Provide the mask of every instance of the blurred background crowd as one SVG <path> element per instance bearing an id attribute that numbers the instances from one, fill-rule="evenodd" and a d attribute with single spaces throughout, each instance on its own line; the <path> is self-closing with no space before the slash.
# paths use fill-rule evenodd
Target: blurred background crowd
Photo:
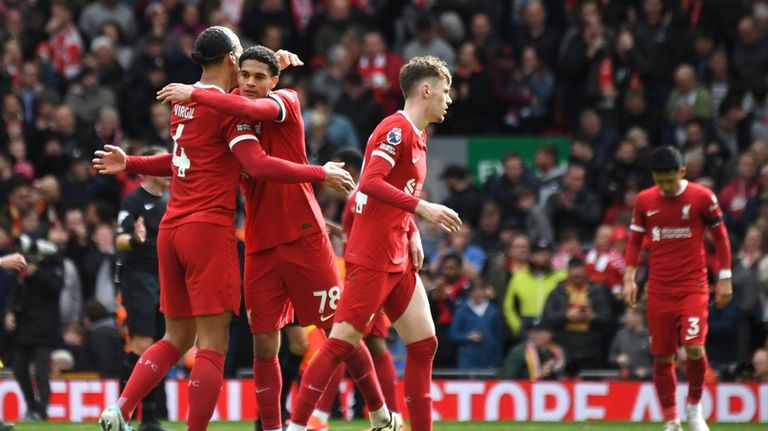
<path id="1" fill-rule="evenodd" d="M 231 0 L 227 1 L 139 0 L 0 0 L 0 257 L 0 309 L 4 313 L 0 354 L 7 365 L 19 344 L 38 343 L 53 349 L 53 356 L 22 358 L 40 364 L 52 361 L 54 371 L 87 371 L 114 378 L 120 365 L 124 314 L 115 275 L 117 214 L 123 197 L 142 181 L 136 176 L 102 177 L 90 169 L 92 151 L 110 143 L 135 154 L 152 145 L 172 149 L 169 127 L 170 106 L 155 102 L 155 92 L 168 82 L 195 83 L 200 73 L 190 56 L 196 35 L 211 24 L 234 28 L 246 47 L 256 43 L 297 52 L 307 65 L 284 72 L 279 84 L 296 89 L 302 98 L 310 163 L 325 163 L 341 150 L 361 151 L 376 123 L 402 105 L 397 71 L 412 56 L 432 54 L 445 60 L 453 73 L 452 104 L 446 122 L 435 126 L 431 136 L 568 136 L 569 152 L 541 144 L 530 160 L 512 151 L 501 159 L 502 171 L 480 184 L 466 165 L 450 165 L 441 174 L 442 184 L 425 184 L 425 196 L 438 185 L 448 190 L 445 204 L 457 210 L 464 221 L 462 231 L 448 236 L 425 224 L 421 228 L 428 263 L 422 272 L 440 339 L 435 368 L 469 374 L 530 379 L 577 377 L 648 378 L 650 361 L 643 309 L 625 310 L 620 299 L 628 221 L 636 193 L 652 184 L 645 162 L 650 148 L 669 144 L 683 151 L 688 179 L 717 191 L 733 244 L 734 301 L 722 310 L 710 307 L 708 347 L 713 379 L 768 381 L 768 241 L 768 2 L 754 0 L 391 0 Z M 252 365 L 246 324 L 235 320 L 227 375 Z M 338 221 L 341 198 L 318 188 L 318 198 L 328 218 Z M 19 274 L 10 255 L 20 249 L 35 268 Z M 15 331 L 20 316 L 36 323 L 32 331 Z"/>

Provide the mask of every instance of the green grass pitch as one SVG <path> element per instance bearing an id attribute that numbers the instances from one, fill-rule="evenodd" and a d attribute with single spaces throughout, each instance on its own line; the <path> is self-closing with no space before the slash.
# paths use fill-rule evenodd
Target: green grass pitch
<path id="1" fill-rule="evenodd" d="M 435 422 L 434 431 L 581 431 L 662 431 L 663 426 L 658 423 L 591 422 L 567 423 L 560 422 L 556 423 L 538 422 Z M 15 430 L 22 431 L 81 431 L 99 431 L 99 426 L 95 422 L 83 423 L 68 423 L 54 422 L 50 423 L 28 422 L 21 422 L 16 424 Z M 710 423 L 710 431 L 768 431 L 768 424 L 728 424 Z M 213 422 L 209 428 L 210 431 L 253 431 L 254 427 L 252 422 Z M 370 424 L 366 421 L 332 421 L 330 431 L 360 431 L 368 428 Z M 169 431 L 185 431 L 184 423 L 177 423 L 165 424 Z M 684 430 L 688 427 L 684 424 Z"/>

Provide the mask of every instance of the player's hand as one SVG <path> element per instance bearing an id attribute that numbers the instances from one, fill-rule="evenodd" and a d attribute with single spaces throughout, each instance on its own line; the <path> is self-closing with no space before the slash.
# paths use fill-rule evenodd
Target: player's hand
<path id="1" fill-rule="evenodd" d="M 281 71 L 285 69 L 290 66 L 296 67 L 305 65 L 304 64 L 297 55 L 289 51 L 281 49 L 275 53 L 279 61 Z"/>
<path id="2" fill-rule="evenodd" d="M 468 333 L 467 338 L 468 340 L 473 343 L 478 343 L 482 342 L 484 338 L 482 333 L 475 331 Z"/>
<path id="3" fill-rule="evenodd" d="M 144 219 L 142 216 L 139 216 L 134 223 L 134 236 L 139 244 L 143 244 L 146 240 L 146 236 L 147 234 Z"/>
<path id="4" fill-rule="evenodd" d="M 0 268 L 7 270 L 24 271 L 27 267 L 27 263 L 23 255 L 17 253 L 13 253 L 13 254 L 3 257 L 0 263 Z"/>
<path id="5" fill-rule="evenodd" d="M 326 177 L 323 184 L 331 189 L 346 193 L 350 192 L 354 189 L 355 185 L 354 181 L 349 173 L 343 169 L 344 163 L 338 162 L 328 162 L 323 167 Z"/>
<path id="6" fill-rule="evenodd" d="M 724 279 L 720 279 L 717 283 L 715 295 L 715 304 L 718 309 L 722 309 L 731 301 L 733 293 L 732 292 L 732 281 L 729 277 Z"/>
<path id="7" fill-rule="evenodd" d="M 192 93 L 195 88 L 191 85 L 175 83 L 172 83 L 167 85 L 157 92 L 157 100 L 163 103 L 177 102 L 178 103 L 190 102 L 192 98 Z"/>
<path id="8" fill-rule="evenodd" d="M 93 167 L 99 174 L 106 175 L 115 175 L 125 170 L 126 166 L 126 154 L 120 147 L 109 145 L 105 145 L 103 150 L 99 150 L 95 152 L 95 157 L 92 161 Z"/>
<path id="9" fill-rule="evenodd" d="M 412 268 L 417 271 L 421 270 L 424 260 L 424 252 L 422 243 L 420 235 L 418 232 L 414 232 L 409 239 L 409 246 L 410 254 L 412 262 Z"/>
<path id="10" fill-rule="evenodd" d="M 327 233 L 332 237 L 336 237 L 346 241 L 346 236 L 343 230 L 342 226 L 338 225 L 338 224 L 326 219 L 325 221 L 325 225 Z"/>
<path id="11" fill-rule="evenodd" d="M 624 302 L 629 306 L 633 308 L 636 306 L 637 288 L 636 282 L 632 279 L 624 279 L 624 286 L 622 294 Z"/>
<path id="12" fill-rule="evenodd" d="M 457 213 L 453 210 L 443 205 L 428 202 L 421 200 L 417 206 L 415 212 L 421 217 L 431 223 L 440 226 L 447 232 L 456 232 L 459 230 L 462 223 Z"/>

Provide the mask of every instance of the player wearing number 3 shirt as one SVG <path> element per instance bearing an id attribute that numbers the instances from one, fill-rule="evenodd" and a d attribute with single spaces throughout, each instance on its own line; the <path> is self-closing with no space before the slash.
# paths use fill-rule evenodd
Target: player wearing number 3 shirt
<path id="1" fill-rule="evenodd" d="M 731 298 L 731 252 L 721 210 L 715 195 L 707 188 L 684 180 L 685 171 L 680 153 L 671 147 L 659 147 L 651 154 L 651 170 L 656 185 L 643 191 L 638 195 L 634 206 L 629 245 L 626 253 L 627 271 L 625 275 L 625 300 L 633 307 L 636 299 L 635 270 L 638 263 L 641 244 L 646 243 L 649 249 L 649 274 L 647 286 L 647 317 L 654 361 L 653 378 L 666 423 L 666 430 L 675 431 L 680 429 L 675 399 L 676 382 L 673 359 L 680 343 L 687 351 L 688 403 L 688 418 L 690 429 L 694 431 L 708 430 L 700 405 L 703 382 L 707 364 L 704 348 L 707 332 L 709 290 L 704 235 L 708 229 L 715 241 L 718 282 L 716 290 L 716 305 L 722 308 Z"/>

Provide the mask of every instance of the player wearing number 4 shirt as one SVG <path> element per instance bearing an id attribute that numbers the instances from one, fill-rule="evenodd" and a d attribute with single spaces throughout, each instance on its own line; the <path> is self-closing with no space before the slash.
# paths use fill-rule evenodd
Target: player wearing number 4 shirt
<path id="1" fill-rule="evenodd" d="M 289 431 L 304 431 L 310 416 L 324 388 L 332 376 L 331 371 L 358 346 L 376 314 L 382 307 L 407 345 L 408 353 L 405 372 L 405 393 L 413 431 L 427 431 L 432 429 L 431 406 L 431 366 L 437 344 L 425 291 L 413 267 L 419 268 L 423 260 L 423 252 L 417 230 L 411 222 L 413 212 L 417 213 L 429 222 L 443 226 L 447 231 L 456 231 L 461 223 L 456 213 L 448 208 L 420 200 L 419 196 L 426 173 L 426 137 L 424 129 L 431 123 L 442 122 L 451 100 L 449 94 L 451 78 L 444 62 L 434 57 L 415 57 L 400 70 L 400 85 L 405 97 L 404 109 L 384 119 L 374 131 L 368 141 L 361 178 L 355 199 L 355 218 L 346 251 L 347 275 L 331 334 L 305 372 L 297 400 L 294 404 Z M 386 424 L 374 425 L 374 429 L 395 429 L 399 427 L 395 415 Z"/>
<path id="2" fill-rule="evenodd" d="M 278 359 L 279 329 L 292 321 L 294 308 L 302 326 L 314 325 L 328 330 L 331 326 L 341 292 L 333 249 L 325 232 L 322 214 L 310 184 L 281 184 L 249 179 L 243 181 L 242 188 L 246 201 L 246 215 L 245 302 L 255 347 L 254 375 L 258 405 L 263 429 L 268 431 L 281 429 L 280 399 L 281 385 Z M 269 155 L 303 164 L 307 164 L 304 128 L 299 101 L 295 91 L 283 89 L 272 91 L 278 81 L 280 66 L 285 65 L 285 51 L 281 52 L 280 60 L 268 47 L 256 46 L 245 50 L 240 58 L 239 93 L 244 96 L 215 94 L 179 84 L 170 84 L 159 92 L 160 100 L 191 101 L 255 123 L 254 129 L 259 130 L 262 145 Z M 379 411 L 389 419 L 381 394 L 375 384 L 375 375 L 367 365 L 370 361 L 368 350 L 361 346 L 347 360 L 347 367 L 360 388 L 370 411 Z"/>
<path id="3" fill-rule="evenodd" d="M 172 174 L 170 200 L 160 226 L 157 243 L 160 280 L 161 307 L 166 317 L 166 335 L 142 354 L 116 405 L 105 410 L 100 417 L 101 430 L 122 431 L 131 430 L 125 419 L 130 418 L 137 404 L 164 376 L 172 365 L 196 342 L 199 349 L 189 379 L 188 431 L 204 431 L 213 413 L 222 383 L 224 355 L 227 351 L 229 323 L 232 313 L 239 309 L 240 278 L 234 232 L 234 208 L 241 165 L 252 176 L 287 182 L 306 182 L 336 175 L 333 170 L 307 166 L 267 157 L 259 145 L 253 126 L 192 102 L 172 105 L 171 130 L 174 141 L 174 154 L 127 158 L 118 147 L 108 147 L 97 153 L 94 165 L 100 173 L 114 174 L 124 169 L 147 175 L 162 176 Z M 223 93 L 237 82 L 238 59 L 243 50 L 232 30 L 222 27 L 211 27 L 202 32 L 195 42 L 192 58 L 204 68 L 200 81 L 196 86 L 202 91 Z"/>
<path id="4" fill-rule="evenodd" d="M 627 303 L 634 307 L 636 299 L 635 273 L 641 246 L 644 242 L 649 248 L 649 274 L 647 286 L 647 311 L 652 353 L 654 357 L 653 379 L 666 422 L 665 431 L 681 430 L 675 401 L 676 381 L 674 358 L 679 342 L 685 347 L 687 355 L 688 399 L 687 415 L 690 431 L 709 430 L 702 413 L 700 400 L 707 363 L 704 347 L 707 331 L 709 292 L 704 238 L 705 230 L 709 230 L 715 242 L 718 274 L 715 303 L 719 308 L 724 306 L 731 300 L 731 250 L 720 207 L 715 196 L 709 189 L 684 180 L 685 171 L 680 153 L 672 147 L 659 147 L 651 155 L 651 168 L 655 186 L 642 191 L 636 198 L 631 226 L 631 235 L 626 254 L 627 267 L 624 283 L 624 296 Z"/>

